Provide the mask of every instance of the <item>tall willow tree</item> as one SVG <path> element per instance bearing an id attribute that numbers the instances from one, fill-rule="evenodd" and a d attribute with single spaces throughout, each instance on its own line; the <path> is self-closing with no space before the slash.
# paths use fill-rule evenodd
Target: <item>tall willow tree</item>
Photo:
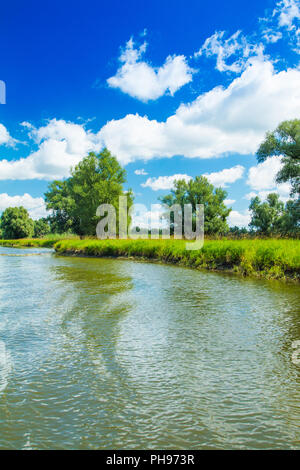
<path id="1" fill-rule="evenodd" d="M 132 192 L 125 193 L 123 187 L 126 180 L 126 172 L 121 166 L 115 157 L 106 149 L 97 154 L 92 152 L 78 163 L 71 171 L 71 176 L 68 180 L 62 181 L 55 181 L 49 185 L 49 191 L 45 194 L 45 198 L 47 205 L 47 209 L 54 210 L 54 224 L 56 220 L 60 232 L 67 228 L 80 235 L 95 235 L 96 231 L 96 227 L 99 219 L 96 215 L 97 207 L 102 204 L 113 204 L 118 214 L 119 197 L 126 194 L 128 198 L 128 206 L 132 205 Z"/>

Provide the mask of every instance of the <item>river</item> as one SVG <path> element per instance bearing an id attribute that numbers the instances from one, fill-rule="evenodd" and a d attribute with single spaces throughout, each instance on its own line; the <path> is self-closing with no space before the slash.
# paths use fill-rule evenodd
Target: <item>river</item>
<path id="1" fill-rule="evenodd" d="M 292 343 L 300 339 L 300 290 L 298 286 L 151 263 L 122 260 L 61 257 L 54 255 L 51 250 L 0 248 L 0 449 L 300 449 L 300 366 L 292 361 Z"/>

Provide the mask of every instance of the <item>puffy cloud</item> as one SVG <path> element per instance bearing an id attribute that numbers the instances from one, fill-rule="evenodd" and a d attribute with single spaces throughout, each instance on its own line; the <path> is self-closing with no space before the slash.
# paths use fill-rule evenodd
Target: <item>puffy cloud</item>
<path id="1" fill-rule="evenodd" d="M 115 76 L 109 78 L 107 82 L 110 87 L 117 88 L 133 97 L 145 102 L 156 99 L 168 92 L 172 95 L 184 85 L 191 81 L 194 70 L 188 66 L 185 56 L 181 55 L 168 56 L 162 66 L 158 67 L 153 67 L 149 64 L 141 59 L 146 50 L 147 44 L 145 41 L 140 47 L 135 47 L 132 37 L 127 43 L 125 49 L 122 53 L 119 59 L 122 65 L 118 70 Z"/>
<path id="2" fill-rule="evenodd" d="M 251 218 L 250 212 L 248 210 L 244 212 L 241 212 L 232 210 L 229 215 L 228 220 L 227 218 L 229 226 L 247 227 L 250 222 Z"/>
<path id="3" fill-rule="evenodd" d="M 30 194 L 26 193 L 23 195 L 10 196 L 6 193 L 2 193 L 0 196 L 0 212 L 3 212 L 6 208 L 11 207 L 17 207 L 22 206 L 27 209 L 30 215 L 34 220 L 38 219 L 42 217 L 46 217 L 50 214 L 46 210 L 44 199 L 42 197 L 38 197 L 34 198 Z"/>
<path id="4" fill-rule="evenodd" d="M 222 187 L 226 187 L 227 184 L 233 183 L 242 177 L 245 169 L 242 165 L 238 165 L 229 169 L 225 169 L 221 171 L 208 174 L 202 174 L 215 186 Z M 169 176 L 163 176 L 148 178 L 146 182 L 141 184 L 142 187 L 150 187 L 153 191 L 161 190 L 165 190 L 172 189 L 176 180 L 182 179 L 187 182 L 193 178 L 186 174 L 176 174 Z M 229 203 L 232 201 L 228 199 Z"/>
<path id="5" fill-rule="evenodd" d="M 280 158 L 276 157 L 268 157 L 265 161 L 261 163 L 256 166 L 251 167 L 249 170 L 247 183 L 255 190 L 270 189 L 274 188 L 276 185 L 275 179 L 277 174 L 281 168 L 282 164 Z"/>
<path id="6" fill-rule="evenodd" d="M 242 177 L 244 172 L 244 167 L 237 165 L 237 166 L 217 172 L 203 175 L 214 185 L 220 187 L 226 187 L 226 184 L 233 183 Z M 150 187 L 153 191 L 162 190 L 168 190 L 173 188 L 176 180 L 182 179 L 187 182 L 193 178 L 186 174 L 176 174 L 169 176 L 163 176 L 148 178 L 146 182 L 141 184 L 142 187 Z M 229 199 L 229 204 L 231 201 Z"/>
<path id="7" fill-rule="evenodd" d="M 209 182 L 218 187 L 226 187 L 229 183 L 233 183 L 235 182 L 243 176 L 245 169 L 244 167 L 240 165 L 235 165 L 237 166 L 227 169 L 225 169 L 221 171 L 202 175 L 205 176 L 209 181 Z"/>
<path id="8" fill-rule="evenodd" d="M 123 164 L 126 164 L 133 161 L 141 159 L 146 160 L 156 157 L 167 156 L 173 156 L 174 153 L 167 150 L 168 146 L 168 138 L 165 134 L 165 123 L 160 123 L 155 120 L 150 120 L 146 117 L 138 115 L 128 114 L 125 118 L 118 120 L 111 120 L 101 129 L 100 134 L 109 150 L 114 153 Z"/>
<path id="9" fill-rule="evenodd" d="M 148 173 L 143 169 L 138 169 L 133 172 L 137 175 L 148 175 Z"/>
<path id="10" fill-rule="evenodd" d="M 284 202 L 284 203 L 290 199 L 291 199 L 289 195 L 290 190 L 289 185 L 281 185 L 271 190 L 264 190 L 256 192 L 253 191 L 245 195 L 245 199 L 251 200 L 253 198 L 257 196 L 263 201 L 265 201 L 270 193 L 277 193 L 279 196 L 280 200 Z"/>
<path id="11" fill-rule="evenodd" d="M 263 59 L 263 44 L 250 44 L 247 38 L 238 31 L 227 39 L 225 39 L 225 31 L 216 31 L 211 37 L 207 38 L 200 50 L 194 54 L 195 58 L 204 55 L 207 57 L 217 56 L 216 69 L 221 72 L 228 71 L 237 73 L 242 71 L 245 67 L 250 57 L 258 56 Z M 229 64 L 226 60 L 232 58 L 234 60 Z"/>
<path id="12" fill-rule="evenodd" d="M 27 125 L 28 132 L 38 148 L 28 156 L 15 161 L 0 160 L 0 179 L 42 179 L 49 180 L 69 176 L 70 167 L 75 165 L 90 151 L 99 151 L 104 144 L 124 164 L 138 160 L 147 160 L 157 157 L 172 157 L 176 155 L 182 155 L 189 158 L 211 158 L 230 153 L 248 154 L 255 152 L 266 131 L 275 128 L 281 120 L 296 118 L 299 114 L 300 102 L 300 69 L 290 69 L 277 73 L 269 61 L 254 60 L 241 75 L 233 80 L 227 88 L 217 87 L 199 96 L 191 103 L 182 105 L 165 121 L 150 120 L 147 116 L 129 114 L 122 119 L 109 121 L 97 134 L 85 129 L 84 125 L 53 119 L 44 126 L 37 129 Z M 11 142 L 11 138 L 3 125 L 0 132 L 3 143 Z"/>
<path id="13" fill-rule="evenodd" d="M 14 146 L 12 145 L 14 145 L 16 141 L 10 135 L 8 131 L 4 125 L 0 123 L 0 145 Z"/>
<path id="14" fill-rule="evenodd" d="M 233 205 L 236 201 L 237 200 L 231 199 L 225 199 L 224 202 L 224 204 L 229 206 Z"/>
<path id="15" fill-rule="evenodd" d="M 299 115 L 300 101 L 300 70 L 294 68 L 279 72 L 275 71 L 272 63 L 268 61 L 254 60 L 239 77 L 235 78 L 227 88 L 217 87 L 201 95 L 190 104 L 183 104 L 177 109 L 176 113 L 163 122 L 151 120 L 144 116 L 130 114 L 122 119 L 109 121 L 101 130 L 100 134 L 105 144 L 119 159 L 123 164 L 140 159 L 147 160 L 156 157 L 171 157 L 177 155 L 188 157 L 210 158 L 231 152 L 246 154 L 255 152 L 266 131 L 275 128 L 280 121 L 294 118 Z"/>
<path id="16" fill-rule="evenodd" d="M 174 186 L 174 181 L 183 179 L 187 182 L 192 179 L 192 177 L 185 174 L 174 174 L 176 175 L 168 176 L 160 176 L 156 178 L 155 177 L 151 178 L 148 178 L 146 182 L 141 184 L 142 187 L 150 187 L 151 189 L 155 191 L 160 190 L 168 190 L 173 188 Z"/>
<path id="17" fill-rule="evenodd" d="M 256 166 L 250 167 L 248 175 L 247 184 L 254 190 L 247 194 L 246 194 L 245 198 L 250 200 L 252 197 L 259 196 L 262 200 L 266 199 L 267 195 L 272 192 L 275 192 L 279 194 L 281 199 L 285 201 L 289 199 L 289 195 L 291 188 L 289 183 L 277 184 L 276 181 L 276 176 L 282 167 L 281 159 L 275 156 L 276 157 L 270 157 L 263 162 Z"/>
<path id="18" fill-rule="evenodd" d="M 27 125 L 25 126 L 30 129 L 30 136 L 38 146 L 38 150 L 30 154 L 28 157 L 17 160 L 9 161 L 5 159 L 0 160 L 0 180 L 10 179 L 14 180 L 37 179 L 51 180 L 57 178 L 61 178 L 69 176 L 70 168 L 75 165 L 85 156 L 91 151 L 99 151 L 102 145 L 99 135 L 85 130 L 83 125 L 73 123 L 60 120 L 52 119 L 46 125 L 37 129 Z"/>

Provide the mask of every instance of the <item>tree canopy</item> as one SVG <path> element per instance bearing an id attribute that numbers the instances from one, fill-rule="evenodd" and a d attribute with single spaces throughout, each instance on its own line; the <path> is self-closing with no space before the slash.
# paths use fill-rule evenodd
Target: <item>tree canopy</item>
<path id="1" fill-rule="evenodd" d="M 80 235 L 95 235 L 96 228 L 99 217 L 96 216 L 97 207 L 102 204 L 112 204 L 118 212 L 119 196 L 125 195 L 123 185 L 126 180 L 126 172 L 121 166 L 115 157 L 105 148 L 99 154 L 91 153 L 80 161 L 78 165 L 71 170 L 71 177 L 64 181 L 54 181 L 49 186 L 48 191 L 45 195 L 46 205 L 47 209 L 51 209 L 53 213 L 51 224 L 56 227 L 56 231 L 62 233 L 70 230 Z M 128 206 L 132 205 L 132 194 L 130 190 L 127 194 L 128 198 Z"/>
<path id="2" fill-rule="evenodd" d="M 299 221 L 300 223 L 300 208 L 299 201 L 288 200 L 285 205 L 279 199 L 279 195 L 276 193 L 270 193 L 267 197 L 266 201 L 262 202 L 258 196 L 252 199 L 249 208 L 252 213 L 251 221 L 249 225 L 251 228 L 264 235 L 281 234 L 286 234 L 293 235 L 299 232 L 300 228 Z"/>
<path id="3" fill-rule="evenodd" d="M 277 175 L 276 180 L 279 183 L 289 182 L 292 188 L 291 195 L 296 195 L 300 196 L 300 119 L 295 119 L 293 120 L 283 122 L 272 132 L 268 132 L 265 139 L 261 144 L 257 152 L 257 158 L 259 162 L 265 161 L 268 157 L 275 156 L 281 157 L 281 160 L 283 164 L 282 168 Z"/>
<path id="4" fill-rule="evenodd" d="M 39 219 L 34 221 L 34 237 L 38 238 L 41 237 L 42 237 L 50 233 L 50 224 L 48 219 L 46 218 L 41 218 Z"/>
<path id="5" fill-rule="evenodd" d="M 52 216 L 50 216 L 51 231 L 53 232 L 62 233 L 73 232 L 77 233 L 78 222 L 76 217 L 74 217 L 75 209 L 75 204 L 70 192 L 70 184 L 69 180 L 61 181 L 55 180 L 48 185 L 48 191 L 45 195 L 46 206 L 47 210 L 52 210 Z"/>
<path id="6" fill-rule="evenodd" d="M 204 176 L 197 176 L 194 178 L 187 182 L 184 180 L 177 180 L 174 184 L 174 189 L 171 190 L 171 193 L 161 198 L 160 199 L 162 203 L 167 205 L 170 207 L 175 204 L 179 204 L 183 212 L 184 204 L 191 204 L 194 217 L 196 213 L 196 204 L 204 204 L 204 230 L 206 234 L 215 234 L 226 233 L 229 228 L 226 220 L 231 210 L 230 208 L 227 208 L 224 202 L 227 196 L 227 192 L 220 188 L 215 188 Z M 171 223 L 172 221 L 172 213 L 171 215 Z"/>
<path id="7" fill-rule="evenodd" d="M 1 218 L 1 222 L 2 238 L 7 239 L 16 239 L 28 237 L 32 236 L 34 232 L 34 222 L 30 217 L 28 211 L 24 207 L 20 206 L 21 207 L 10 207 L 6 209 L 2 214 Z"/>
<path id="8" fill-rule="evenodd" d="M 259 232 L 263 234 L 269 234 L 276 233 L 280 226 L 280 220 L 283 214 L 284 208 L 284 204 L 279 199 L 279 195 L 276 193 L 270 193 L 267 197 L 266 201 L 262 202 L 258 196 L 252 198 L 249 208 L 252 213 L 251 220 L 249 226 L 255 229 Z"/>

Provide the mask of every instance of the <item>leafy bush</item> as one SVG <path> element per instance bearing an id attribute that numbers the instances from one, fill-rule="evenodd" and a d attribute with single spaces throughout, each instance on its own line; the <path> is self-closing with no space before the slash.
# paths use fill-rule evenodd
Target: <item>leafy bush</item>
<path id="1" fill-rule="evenodd" d="M 33 220 L 29 217 L 29 213 L 24 207 L 20 206 L 21 207 L 10 207 L 6 209 L 3 213 L 1 217 L 1 221 L 2 237 L 8 239 L 18 239 L 26 237 L 32 237 L 34 230 L 34 224 Z"/>

